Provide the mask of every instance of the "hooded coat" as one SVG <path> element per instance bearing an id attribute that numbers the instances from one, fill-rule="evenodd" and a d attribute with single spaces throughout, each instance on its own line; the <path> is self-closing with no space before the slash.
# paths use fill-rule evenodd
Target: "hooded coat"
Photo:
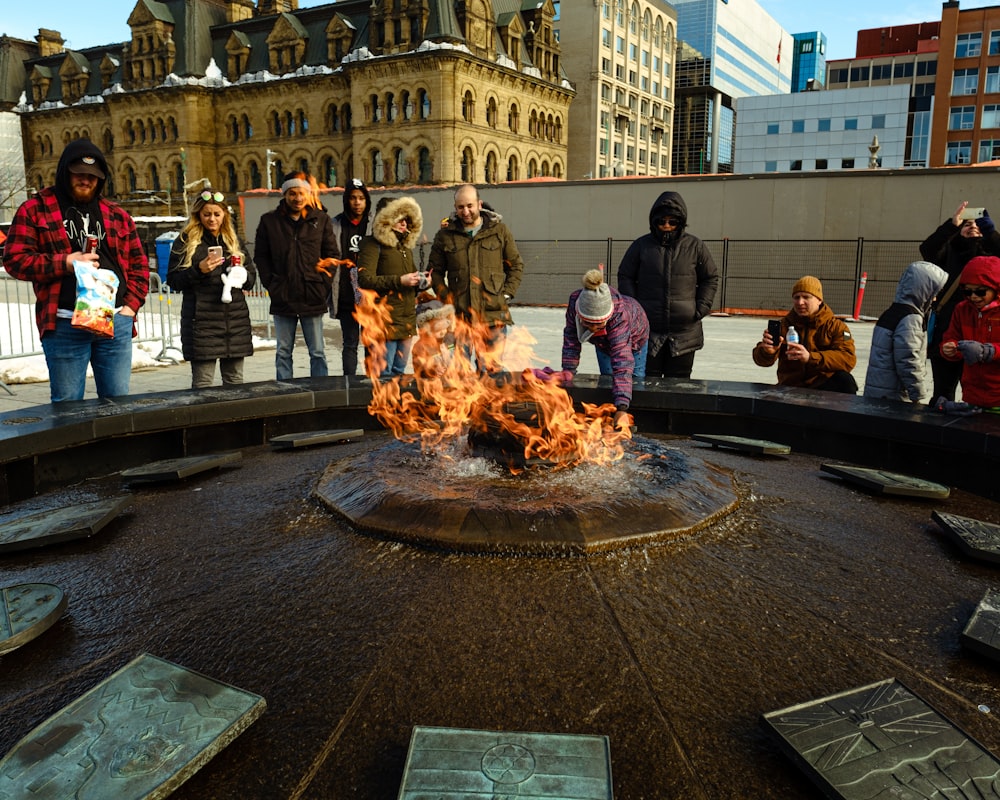
<path id="1" fill-rule="evenodd" d="M 58 162 L 55 185 L 43 189 L 19 207 L 10 226 L 4 252 L 4 266 L 13 277 L 32 282 L 36 298 L 36 323 L 42 336 L 55 329 L 61 289 L 65 281 L 73 284 L 69 296 L 75 296 L 75 274 L 67 256 L 82 249 L 80 238 L 86 231 L 68 231 L 60 206 L 60 196 L 69 203 L 70 191 L 69 165 L 83 157 L 92 157 L 106 176 L 109 172 L 107 162 L 98 147 L 87 139 L 78 139 L 67 145 Z M 132 219 L 122 207 L 102 197 L 106 179 L 98 179 L 95 198 L 101 213 L 100 228 L 94 228 L 102 237 L 98 252 L 105 261 L 101 266 L 112 269 L 119 275 L 120 283 L 115 305 L 126 306 L 137 313 L 145 301 L 149 283 L 148 260 Z"/>
<path id="2" fill-rule="evenodd" d="M 1000 296 L 980 311 L 967 299 L 963 299 L 956 305 L 948 328 L 942 337 L 942 344 L 967 340 L 993 344 L 1000 356 Z M 989 408 L 1000 407 L 1000 360 L 995 359 L 985 363 L 964 363 L 961 376 L 962 400 L 973 405 Z M 1000 270 L 997 266 L 997 259 L 992 257 L 979 257 L 971 260 L 962 271 L 959 279 L 961 283 L 989 287 L 1000 292 Z M 962 361 L 961 353 L 949 358 L 941 354 L 950 361 Z"/>
<path id="3" fill-rule="evenodd" d="M 328 309 L 333 278 L 317 270 L 316 265 L 321 259 L 329 257 L 339 258 L 340 252 L 330 217 L 321 209 L 308 205 L 302 218 L 292 219 L 283 198 L 275 210 L 262 215 L 256 232 L 254 257 L 262 285 L 269 291 L 271 315 L 294 317 L 323 315 Z"/>
<path id="4" fill-rule="evenodd" d="M 343 211 L 332 219 L 333 230 L 338 242 L 342 259 L 353 261 L 353 266 L 344 265 L 338 268 L 333 282 L 329 308 L 331 316 L 340 319 L 350 318 L 360 300 L 358 289 L 357 266 L 361 242 L 368 231 L 372 205 L 369 190 L 360 179 L 353 179 L 344 190 L 343 197 Z M 365 211 L 357 226 L 348 225 L 347 221 L 350 217 L 349 196 L 354 189 L 360 190 L 365 198 L 366 204 Z M 353 232 L 356 226 L 358 233 Z"/>
<path id="5" fill-rule="evenodd" d="M 671 358 L 703 348 L 704 342 L 701 319 L 710 313 L 719 282 L 717 268 L 708 249 L 701 240 L 686 231 L 687 208 L 679 192 L 668 191 L 661 194 L 651 207 L 648 220 L 650 232 L 635 240 L 626 252 L 618 268 L 618 289 L 624 295 L 635 298 L 646 312 L 650 326 L 650 355 L 655 355 L 666 346 Z M 676 217 L 680 223 L 675 231 L 664 234 L 657 227 L 654 220 L 666 216 Z"/>
<path id="6" fill-rule="evenodd" d="M 915 261 L 908 266 L 898 282 L 893 304 L 880 316 L 873 331 L 864 389 L 864 397 L 899 400 L 919 403 L 928 399 L 932 387 L 928 378 L 926 363 L 927 353 L 927 317 L 932 301 L 940 292 L 948 280 L 948 272 L 926 261 Z"/>
<path id="7" fill-rule="evenodd" d="M 389 307 L 391 319 L 386 332 L 386 340 L 401 340 L 416 334 L 416 287 L 402 285 L 401 276 L 417 271 L 413 254 L 423 228 L 421 209 L 412 197 L 402 197 L 391 201 L 374 217 L 371 235 L 362 241 L 359 256 L 359 283 L 362 289 L 374 290 Z M 400 239 L 392 226 L 406 216 L 410 221 L 406 234 Z"/>

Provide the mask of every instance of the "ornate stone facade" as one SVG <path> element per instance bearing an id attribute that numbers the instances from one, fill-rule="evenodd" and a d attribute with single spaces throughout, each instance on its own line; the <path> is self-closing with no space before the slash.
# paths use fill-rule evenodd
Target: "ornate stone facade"
<path id="1" fill-rule="evenodd" d="M 133 36 L 129 42 L 74 51 L 60 50 L 25 61 L 29 105 L 20 109 L 29 185 L 51 185 L 61 150 L 71 139 L 87 136 L 104 148 L 113 172 L 109 189 L 137 213 L 165 213 L 168 196 L 175 214 L 181 206 L 180 187 L 206 181 L 230 194 L 279 184 L 282 173 L 303 168 L 326 185 L 340 185 L 355 175 L 374 185 L 474 182 L 487 183 L 566 174 L 568 109 L 575 92 L 563 74 L 552 0 L 348 0 L 302 10 L 292 0 L 180 0 L 138 0 L 128 19 Z"/>

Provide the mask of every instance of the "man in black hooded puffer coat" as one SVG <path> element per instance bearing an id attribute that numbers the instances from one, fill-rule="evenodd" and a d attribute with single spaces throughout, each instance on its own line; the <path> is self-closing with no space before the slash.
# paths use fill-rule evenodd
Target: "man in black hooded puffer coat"
<path id="1" fill-rule="evenodd" d="M 635 298 L 646 312 L 650 325 L 649 347 L 646 363 L 646 377 L 690 377 L 695 354 L 704 344 L 701 319 L 710 313 L 719 282 L 716 265 L 708 249 L 700 239 L 686 232 L 687 208 L 680 194 L 669 190 L 658 197 L 649 213 L 650 232 L 635 240 L 624 255 L 618 270 L 618 287 L 621 294 Z"/>

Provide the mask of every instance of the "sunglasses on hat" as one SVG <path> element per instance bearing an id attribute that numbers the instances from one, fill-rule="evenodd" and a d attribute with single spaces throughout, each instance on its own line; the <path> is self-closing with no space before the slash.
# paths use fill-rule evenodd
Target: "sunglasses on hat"
<path id="1" fill-rule="evenodd" d="M 207 202 L 212 201 L 219 203 L 223 202 L 225 196 L 220 192 L 212 192 L 208 190 L 200 192 L 200 199 Z"/>

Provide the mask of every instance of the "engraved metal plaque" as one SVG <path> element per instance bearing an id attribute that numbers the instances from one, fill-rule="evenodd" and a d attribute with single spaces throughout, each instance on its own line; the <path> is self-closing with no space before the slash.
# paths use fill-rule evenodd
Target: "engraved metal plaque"
<path id="1" fill-rule="evenodd" d="M 0 525 L 0 552 L 12 552 L 90 536 L 98 532 L 121 512 L 132 499 L 126 496 L 84 503 L 78 505 L 42 511 L 11 520 Z"/>
<path id="2" fill-rule="evenodd" d="M 961 643 L 970 649 L 996 661 L 1000 661 L 1000 592 L 993 590 L 988 590 L 970 618 L 960 637 Z"/>
<path id="3" fill-rule="evenodd" d="M 364 433 L 363 429 L 345 430 L 325 430 L 294 433 L 273 437 L 268 441 L 276 449 L 292 449 L 337 442 L 343 442 L 363 438 Z"/>
<path id="4" fill-rule="evenodd" d="M 708 443 L 716 447 L 723 447 L 747 453 L 766 455 L 787 455 L 791 453 L 791 446 L 767 440 L 748 438 L 736 436 L 708 434 L 693 434 L 691 438 L 697 441 Z"/>
<path id="5" fill-rule="evenodd" d="M 1000 564 L 1000 525 L 962 516 L 934 511 L 930 516 L 954 542 L 962 552 L 968 556 L 981 560 Z"/>
<path id="6" fill-rule="evenodd" d="M 155 800 L 166 797 L 255 721 L 267 706 L 263 698 L 148 654 L 141 655 L 30 732 L 0 762 L 0 798 L 113 798 L 117 800 Z"/>
<path id="7" fill-rule="evenodd" d="M 822 464 L 820 470 L 837 476 L 880 494 L 931 499 L 944 499 L 950 496 L 950 487 L 911 476 L 890 472 L 883 470 L 842 465 Z"/>
<path id="8" fill-rule="evenodd" d="M 0 655 L 11 651 L 36 638 L 53 625 L 63 614 L 67 606 L 67 600 L 64 592 L 55 585 L 42 583 L 28 583 L 0 588 Z"/>
<path id="9" fill-rule="evenodd" d="M 230 453 L 188 457 L 164 460 L 123 471 L 120 475 L 128 485 L 174 481 L 178 481 L 197 474 L 224 466 L 239 463 L 243 457 L 239 451 Z"/>
<path id="10" fill-rule="evenodd" d="M 1000 761 L 898 681 L 893 678 L 763 715 L 763 722 L 786 753 L 808 775 L 827 797 L 848 800 L 867 800 L 877 798 L 997 798 L 1000 785 Z"/>
<path id="11" fill-rule="evenodd" d="M 606 736 L 563 734 L 521 733 L 414 726 L 398 800 L 473 800 L 477 798 L 529 798 L 535 800 L 558 798 L 565 800 L 613 800 L 609 742 Z"/>

